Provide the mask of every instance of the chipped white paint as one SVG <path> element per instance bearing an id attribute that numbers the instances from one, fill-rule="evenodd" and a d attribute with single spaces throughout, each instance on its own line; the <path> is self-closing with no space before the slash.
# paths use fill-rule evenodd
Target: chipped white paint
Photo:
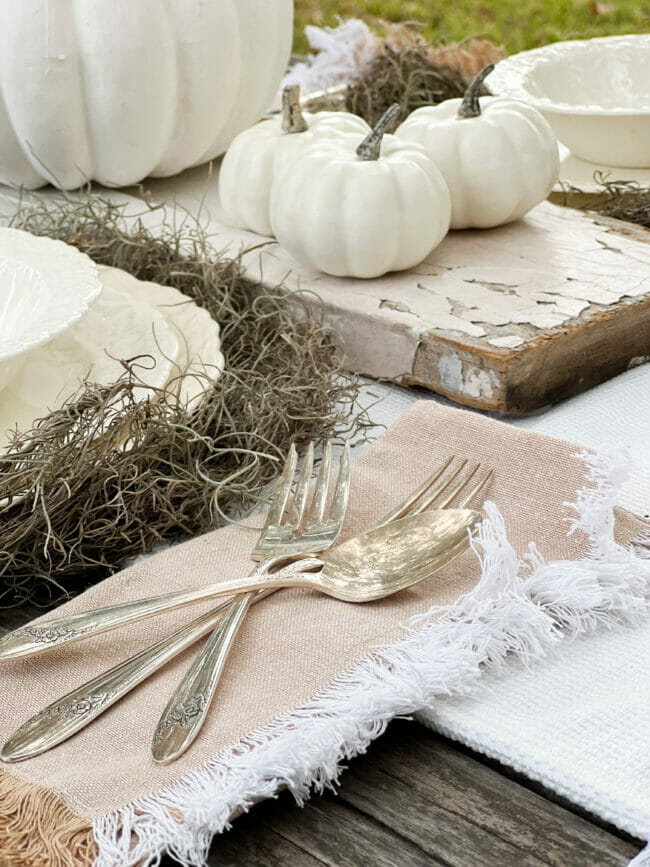
<path id="1" fill-rule="evenodd" d="M 482 369 L 472 364 L 464 363 L 457 353 L 452 353 L 440 357 L 438 361 L 438 369 L 441 384 L 445 392 L 454 395 L 462 395 L 475 399 L 491 399 L 500 385 L 498 374 L 492 370 Z"/>
<path id="2" fill-rule="evenodd" d="M 481 398 L 487 400 L 491 399 L 499 385 L 499 378 L 495 371 L 471 367 L 467 372 L 464 379 L 463 391 L 466 396 L 476 399 Z"/>
<path id="3" fill-rule="evenodd" d="M 396 301 L 388 299 L 383 299 L 379 305 L 380 309 L 385 307 L 393 310 L 397 312 L 406 313 L 413 313 L 409 306 L 405 303 L 401 301 Z"/>
<path id="4" fill-rule="evenodd" d="M 503 366 L 496 350 L 520 359 L 540 340 L 561 331 L 568 333 L 567 345 L 585 329 L 580 326 L 605 308 L 617 312 L 622 298 L 626 307 L 650 297 L 650 249 L 640 228 L 619 232 L 613 223 L 544 202 L 520 221 L 491 230 L 451 232 L 428 259 L 410 271 L 367 280 L 334 278 L 301 267 L 274 241 L 226 226 L 221 216 L 215 171 L 211 177 L 203 167 L 173 178 L 147 182 L 151 202 L 177 203 L 186 212 L 200 214 L 213 234 L 216 248 L 242 255 L 242 265 L 250 277 L 274 288 L 281 284 L 291 292 L 301 293 L 314 315 L 339 332 L 350 369 L 379 378 L 422 382 L 449 395 L 474 396 L 468 403 L 499 409 L 506 404 L 511 365 Z M 623 341 L 616 353 L 626 366 L 631 355 L 647 355 L 645 346 L 629 346 Z M 525 387 L 519 378 L 516 400 L 525 404 Z M 465 367 L 460 383 L 452 352 Z M 538 374 L 530 367 L 531 381 Z M 477 372 L 468 372 L 473 362 Z"/>
<path id="5" fill-rule="evenodd" d="M 540 331 L 562 326 L 584 313 L 592 304 L 614 305 L 624 297 L 640 297 L 650 292 L 650 248 L 640 252 L 638 242 L 596 226 L 590 217 L 545 203 L 522 220 L 493 230 L 452 232 L 425 262 L 408 272 L 367 280 L 332 278 L 298 266 L 292 258 L 275 243 L 245 255 L 246 267 L 254 277 L 262 273 L 271 284 L 287 276 L 289 287 L 315 290 L 327 305 L 363 307 L 378 321 L 389 321 L 419 332 L 431 329 L 474 338 L 522 337 L 512 326 L 529 326 Z M 258 245 L 261 237 L 226 227 L 221 220 L 214 176 L 210 181 L 204 169 L 195 169 L 178 177 L 149 183 L 155 199 L 174 198 L 192 211 L 200 200 L 220 240 L 236 248 Z"/>

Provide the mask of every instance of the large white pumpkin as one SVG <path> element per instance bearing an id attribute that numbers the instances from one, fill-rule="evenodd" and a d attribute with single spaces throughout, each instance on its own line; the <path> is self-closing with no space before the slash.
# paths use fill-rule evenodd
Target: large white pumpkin
<path id="1" fill-rule="evenodd" d="M 73 189 L 92 179 L 112 187 L 133 184 L 148 176 L 168 176 L 222 154 L 235 135 L 258 120 L 272 100 L 287 64 L 292 39 L 293 0 L 20 0 L 9 2 L 0 2 L 0 182 L 34 189 L 50 182 L 63 189 Z"/>

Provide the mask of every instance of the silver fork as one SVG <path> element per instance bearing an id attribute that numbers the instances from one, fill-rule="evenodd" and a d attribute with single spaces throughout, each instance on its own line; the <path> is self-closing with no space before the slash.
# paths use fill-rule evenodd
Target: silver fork
<path id="1" fill-rule="evenodd" d="M 174 633 L 78 687 L 52 703 L 21 726 L 4 746 L 0 755 L 3 761 L 18 761 L 32 757 L 56 746 L 82 729 L 120 699 L 177 655 L 217 627 L 231 604 L 229 600 L 174 632 Z M 434 504 L 439 508 L 445 508 L 464 491 L 480 470 L 480 465 L 476 465 L 457 485 L 451 487 L 468 464 L 466 460 L 445 479 L 445 474 L 456 458 L 452 457 L 448 460 L 397 506 L 385 515 L 375 526 L 379 527 L 407 515 L 420 513 Z M 490 471 L 481 476 L 473 488 L 465 494 L 458 507 L 465 508 L 489 481 L 494 473 Z M 256 596 L 255 603 L 273 591 L 263 591 Z"/>
<path id="2" fill-rule="evenodd" d="M 292 501 L 291 496 L 297 464 L 297 451 L 292 447 L 270 507 L 264 527 L 251 558 L 263 561 L 252 574 L 270 571 L 281 563 L 325 551 L 333 545 L 341 531 L 348 501 L 350 476 L 349 443 L 345 445 L 331 507 L 327 509 L 332 462 L 332 441 L 327 441 L 308 513 L 307 504 L 314 459 L 314 445 L 310 443 L 296 485 Z M 157 763 L 169 763 L 185 752 L 199 733 L 207 714 L 228 655 L 249 608 L 258 594 L 254 591 L 235 597 L 223 619 L 198 654 L 171 697 L 156 727 L 152 743 L 152 756 Z"/>

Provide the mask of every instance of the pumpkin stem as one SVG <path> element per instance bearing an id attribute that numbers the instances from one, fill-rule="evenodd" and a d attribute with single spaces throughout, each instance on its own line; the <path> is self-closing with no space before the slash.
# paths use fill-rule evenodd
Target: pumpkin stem
<path id="1" fill-rule="evenodd" d="M 495 64 L 489 64 L 482 69 L 473 79 L 470 83 L 465 93 L 462 104 L 458 112 L 457 118 L 464 119 L 479 117 L 481 113 L 479 97 L 484 80 L 495 68 Z"/>
<path id="2" fill-rule="evenodd" d="M 300 102 L 300 89 L 299 85 L 292 85 L 284 88 L 282 95 L 283 114 L 282 121 L 282 131 L 289 134 L 302 133 L 308 130 L 308 125 L 302 113 Z"/>
<path id="3" fill-rule="evenodd" d="M 383 115 L 368 135 L 359 146 L 356 151 L 357 156 L 362 160 L 367 161 L 371 161 L 378 160 L 380 156 L 381 143 L 385 134 L 394 128 L 401 114 L 401 106 L 395 102 Z"/>

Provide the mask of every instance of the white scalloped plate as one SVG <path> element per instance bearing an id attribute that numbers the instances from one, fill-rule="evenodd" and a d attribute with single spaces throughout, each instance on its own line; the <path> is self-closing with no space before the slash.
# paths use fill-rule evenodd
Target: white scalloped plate
<path id="1" fill-rule="evenodd" d="M 61 405 L 75 390 L 85 377 L 106 384 L 113 382 L 123 373 L 123 367 L 115 360 L 146 353 L 155 359 L 155 366 L 151 369 L 151 359 L 144 359 L 138 373 L 143 381 L 142 398 L 151 395 L 148 387 L 161 388 L 181 372 L 195 372 L 198 377 L 184 377 L 181 397 L 190 403 L 204 391 L 206 375 L 215 381 L 223 371 L 224 361 L 220 348 L 220 328 L 210 315 L 173 288 L 140 281 L 123 271 L 99 265 L 99 273 L 104 289 L 92 309 L 67 332 L 29 355 L 14 382 L 0 394 L 0 444 L 7 441 L 9 431 L 16 428 L 24 430 L 32 426 L 35 420 Z"/>
<path id="2" fill-rule="evenodd" d="M 23 356 L 37 347 L 46 343 L 69 328 L 83 316 L 100 294 L 102 288 L 96 267 L 92 260 L 77 249 L 60 241 L 36 236 L 16 229 L 0 228 L 0 389 L 13 378 Z"/>
<path id="3" fill-rule="evenodd" d="M 99 298 L 82 319 L 72 325 L 64 332 L 26 355 L 20 368 L 10 383 L 0 393 L 0 429 L 6 442 L 11 429 L 25 430 L 37 420 L 57 408 L 78 389 L 81 382 L 87 379 L 102 384 L 113 383 L 125 371 L 119 359 L 130 359 L 137 355 L 144 356 L 137 372 L 143 383 L 142 397 L 148 393 L 147 387 L 162 387 L 167 383 L 179 354 L 180 345 L 173 329 L 162 315 L 143 301 L 105 285 Z"/>
<path id="4" fill-rule="evenodd" d="M 99 265 L 101 279 L 120 291 L 126 292 L 154 307 L 162 314 L 177 336 L 180 345 L 177 359 L 171 374 L 171 379 L 182 373 L 194 373 L 197 377 L 185 376 L 182 381 L 181 398 L 189 403 L 201 396 L 205 389 L 206 377 L 216 382 L 224 368 L 224 358 L 221 350 L 220 327 L 205 309 L 198 306 L 176 289 L 156 283 L 141 281 L 124 271 Z"/>
<path id="5" fill-rule="evenodd" d="M 650 34 L 631 35 L 559 42 L 508 57 L 498 63 L 488 82 L 493 93 L 519 99 L 533 105 L 547 118 L 559 140 L 570 149 L 575 157 L 600 165 L 634 168 L 650 168 Z"/>

